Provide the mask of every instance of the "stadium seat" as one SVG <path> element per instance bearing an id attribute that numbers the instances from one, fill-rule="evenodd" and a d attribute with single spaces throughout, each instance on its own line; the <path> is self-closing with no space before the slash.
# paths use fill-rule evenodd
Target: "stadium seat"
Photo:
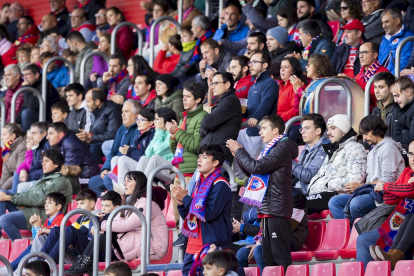
<path id="1" fill-rule="evenodd" d="M 159 276 L 166 276 L 166 272 L 164 271 L 152 271 L 148 273 L 153 273 Z"/>
<path id="2" fill-rule="evenodd" d="M 311 275 L 314 276 L 335 276 L 336 274 L 336 268 L 334 263 L 318 263 L 313 266 L 313 267 Z"/>
<path id="3" fill-rule="evenodd" d="M 16 259 L 30 244 L 30 239 L 16 239 L 15 241 L 14 239 L 9 257 L 9 261 L 12 261 Z"/>
<path id="4" fill-rule="evenodd" d="M 343 262 L 340 266 L 338 274 L 338 276 L 350 276 L 348 275 L 357 276 L 363 276 L 364 274 L 364 267 L 362 262 Z"/>
<path id="5" fill-rule="evenodd" d="M 311 220 L 320 220 L 327 219 L 327 218 L 329 214 L 332 218 L 333 217 L 329 210 L 325 210 L 319 213 L 315 213 L 310 215 L 308 215 L 308 219 Z"/>
<path id="6" fill-rule="evenodd" d="M 320 246 L 321 247 L 326 228 L 326 222 L 322 220 L 320 221 L 308 221 L 308 235 L 304 245 L 301 251 L 291 252 L 292 261 L 296 262 L 311 261 L 314 255 L 314 251 L 319 250 Z"/>
<path id="7" fill-rule="evenodd" d="M 102 203 L 101 198 L 98 198 L 96 203 L 95 208 L 97 210 L 101 210 L 102 208 Z"/>
<path id="8" fill-rule="evenodd" d="M 290 265 L 287 270 L 285 276 L 309 276 L 309 265 L 305 264 L 301 265 Z"/>
<path id="9" fill-rule="evenodd" d="M 349 240 L 347 245 L 344 249 L 340 249 L 339 252 L 339 256 L 343 259 L 347 259 L 356 258 L 356 244 L 358 236 L 359 235 L 355 227 L 353 227 L 351 232 Z M 359 220 L 361 219 L 359 218 L 358 218 L 354 221 L 354 225 Z"/>
<path id="10" fill-rule="evenodd" d="M 165 207 L 163 211 L 163 213 L 165 216 L 168 228 L 176 228 L 175 218 L 174 215 L 174 211 L 173 202 L 169 193 L 167 193 L 167 198 L 165 202 Z"/>
<path id="11" fill-rule="evenodd" d="M 389 261 L 372 261 L 370 262 L 369 262 L 366 268 L 364 276 L 391 276 L 391 265 Z"/>
<path id="12" fill-rule="evenodd" d="M 169 271 L 167 274 L 167 276 L 182 276 L 182 271 L 180 270 L 171 270 L 173 271 Z"/>
<path id="13" fill-rule="evenodd" d="M 243 187 L 240 188 L 238 195 L 241 197 L 243 196 L 245 189 L 244 185 Z"/>
<path id="14" fill-rule="evenodd" d="M 260 271 L 259 267 L 244 267 L 244 271 L 246 275 L 247 276 L 260 276 Z"/>
<path id="15" fill-rule="evenodd" d="M 414 260 L 400 260 L 402 261 L 398 261 L 395 267 L 393 274 L 393 276 L 401 276 L 414 275 Z"/>
<path id="16" fill-rule="evenodd" d="M 329 221 L 325 235 L 321 246 L 318 250 L 314 252 L 315 259 L 319 261 L 326 260 L 333 260 L 338 258 L 339 254 L 339 249 L 343 249 L 347 244 L 349 240 L 350 228 L 350 223 L 348 219 L 334 219 Z"/>
<path id="17" fill-rule="evenodd" d="M 262 275 L 260 276 L 284 276 L 284 267 L 282 266 L 266 266 L 263 270 Z"/>
<path id="18" fill-rule="evenodd" d="M 20 233 L 23 238 L 32 238 L 32 232 L 29 230 L 20 230 Z"/>
<path id="19" fill-rule="evenodd" d="M 10 259 L 9 258 L 11 251 L 12 244 L 11 240 L 6 240 L 2 239 L 1 241 L 0 239 L 0 254 L 6 258 L 6 259 Z"/>

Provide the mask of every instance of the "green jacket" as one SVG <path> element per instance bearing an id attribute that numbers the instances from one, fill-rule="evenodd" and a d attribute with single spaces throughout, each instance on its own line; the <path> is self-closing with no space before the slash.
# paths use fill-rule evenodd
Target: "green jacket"
<path id="1" fill-rule="evenodd" d="M 194 173 L 197 167 L 197 151 L 201 142 L 202 138 L 199 132 L 203 118 L 207 115 L 207 112 L 203 110 L 203 106 L 201 103 L 195 110 L 188 112 L 187 111 L 186 129 L 184 132 L 180 127 L 182 120 L 180 122 L 179 127 L 175 135 L 175 139 L 170 139 L 170 148 L 174 154 L 177 147 L 178 141 L 183 147 L 183 163 L 179 163 L 179 170 L 183 173 Z M 184 119 L 184 111 L 182 117 Z"/>
<path id="2" fill-rule="evenodd" d="M 169 96 L 163 101 L 159 96 L 155 100 L 155 110 L 157 110 L 162 107 L 168 107 L 172 109 L 176 112 L 177 117 L 177 121 L 178 121 L 182 118 L 180 114 L 184 111 L 183 102 L 183 92 L 181 89 L 177 90 Z"/>
<path id="3" fill-rule="evenodd" d="M 11 202 L 18 207 L 19 210 L 23 212 L 27 222 L 27 229 L 31 229 L 31 226 L 29 222 L 30 217 L 34 214 L 38 214 L 42 219 L 44 223 L 47 219 L 44 208 L 46 197 L 46 195 L 52 192 L 58 192 L 63 194 L 66 198 L 66 204 L 62 211 L 65 213 L 68 205 L 72 200 L 72 195 L 79 191 L 79 176 L 81 169 L 77 166 L 70 166 L 62 166 L 61 172 L 56 172 L 39 180 L 37 184 L 33 186 L 27 191 L 22 193 L 18 193 L 11 196 Z"/>
<path id="4" fill-rule="evenodd" d="M 161 129 L 155 129 L 155 134 L 152 140 L 148 146 L 145 151 L 145 156 L 150 157 L 157 155 L 163 158 L 168 161 L 172 161 L 174 156 L 175 155 L 171 152 L 170 145 L 170 135 L 169 131 Z"/>

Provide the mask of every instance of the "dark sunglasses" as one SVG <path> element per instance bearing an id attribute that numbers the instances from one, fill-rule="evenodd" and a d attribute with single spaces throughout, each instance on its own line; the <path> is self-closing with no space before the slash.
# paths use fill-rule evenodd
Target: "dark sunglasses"
<path id="1" fill-rule="evenodd" d="M 349 7 L 345 6 L 344 7 L 340 7 L 341 10 L 348 10 Z"/>

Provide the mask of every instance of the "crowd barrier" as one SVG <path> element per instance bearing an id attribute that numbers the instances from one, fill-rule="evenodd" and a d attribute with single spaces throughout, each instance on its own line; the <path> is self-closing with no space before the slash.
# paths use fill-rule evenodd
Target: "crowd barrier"
<path id="1" fill-rule="evenodd" d="M 88 53 L 82 60 L 80 66 L 80 84 L 84 86 L 85 84 L 85 77 L 86 63 L 89 59 L 90 58 L 94 56 L 99 56 L 105 59 L 106 62 L 109 63 L 109 57 L 105 54 L 99 51 L 95 51 Z"/>
<path id="2" fill-rule="evenodd" d="M 396 50 L 395 65 L 395 74 L 394 74 L 398 79 L 400 76 L 401 66 L 400 61 L 401 63 L 401 53 L 402 49 L 406 43 L 411 42 L 409 41 L 414 41 L 414 36 L 410 36 L 405 38 L 399 43 Z"/>
<path id="3" fill-rule="evenodd" d="M 13 276 L 13 270 L 11 265 L 7 258 L 2 255 L 0 255 L 0 263 L 1 261 L 6 268 L 7 266 L 8 276 Z"/>
<path id="4" fill-rule="evenodd" d="M 22 259 L 20 262 L 16 272 L 18 276 L 22 276 L 23 269 L 29 261 L 30 259 L 35 258 L 42 258 L 47 262 L 50 267 L 51 273 L 51 275 L 56 276 L 58 275 L 58 271 L 57 266 L 55 262 L 50 256 L 45 253 L 41 252 L 33 252 L 31 253 L 30 253 L 24 257 Z M 13 275 L 14 274 L 9 274 L 9 275 Z M 9 272 L 10 273 L 10 269 Z"/>
<path id="5" fill-rule="evenodd" d="M 11 123 L 15 123 L 16 115 L 16 102 L 17 98 L 21 93 L 26 92 L 30 92 L 34 94 L 37 98 L 39 102 L 39 121 L 41 122 L 45 122 L 46 118 L 46 110 L 45 103 L 44 99 L 46 99 L 46 97 L 43 99 L 42 95 L 34 88 L 30 87 L 23 87 L 14 93 L 14 94 L 12 98 L 11 105 L 11 114 L 10 121 Z M 2 108 L 2 122 L 5 117 L 4 115 L 3 117 L 3 108 L 5 111 L 5 107 L 4 109 L 2 105 L 0 108 Z M 3 104 L 4 105 L 4 101 Z"/>
<path id="6" fill-rule="evenodd" d="M 139 29 L 137 25 L 131 22 L 123 22 L 119 24 L 118 24 L 114 29 L 111 36 L 111 47 L 110 51 L 111 55 L 114 54 L 115 54 L 116 48 L 116 35 L 120 28 L 125 27 L 123 26 L 128 26 L 136 30 L 136 32 L 138 36 L 138 54 L 142 56 L 143 48 L 143 35 L 141 29 Z"/>

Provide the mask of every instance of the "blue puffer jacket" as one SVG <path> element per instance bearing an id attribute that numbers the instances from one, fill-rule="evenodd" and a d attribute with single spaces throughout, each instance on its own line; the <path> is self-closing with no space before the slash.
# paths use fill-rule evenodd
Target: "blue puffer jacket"
<path id="1" fill-rule="evenodd" d="M 42 160 L 42 155 L 43 151 L 50 147 L 50 146 L 45 136 L 41 142 L 39 144 L 38 148 L 34 150 L 33 151 L 33 158 L 30 167 L 28 178 L 29 181 L 39 180 L 43 177 Z"/>
<path id="2" fill-rule="evenodd" d="M 336 47 L 335 43 L 333 41 L 322 36 L 313 42 L 309 52 L 309 57 L 313 54 L 325 54 L 330 59 L 331 59 L 335 51 Z M 301 58 L 300 62 L 302 70 L 306 71 L 306 67 L 308 63 L 308 60 L 302 59 Z"/>
<path id="3" fill-rule="evenodd" d="M 246 38 L 249 28 L 245 26 L 242 25 L 240 21 L 238 25 L 236 28 L 230 35 L 228 40 L 231 41 L 238 41 L 243 39 Z M 227 30 L 227 25 L 225 24 L 223 24 L 220 29 L 218 29 L 215 33 L 213 37 L 214 40 L 218 41 L 222 39 L 225 33 L 226 28 Z"/>
<path id="4" fill-rule="evenodd" d="M 119 146 L 130 145 L 128 146 L 133 147 L 134 143 L 134 140 L 138 133 L 137 126 L 136 122 L 134 124 L 129 127 L 128 128 L 123 125 L 119 128 L 116 134 L 113 145 L 111 151 L 107 157 L 101 171 L 106 170 L 111 170 L 111 160 L 113 156 L 119 156 L 123 155 L 119 152 Z M 121 139 L 122 141 L 122 145 L 121 144 Z"/>
<path id="5" fill-rule="evenodd" d="M 68 86 L 69 80 L 69 71 L 67 67 L 63 65 L 62 66 L 58 66 L 52 71 L 47 73 L 47 78 L 52 84 L 55 88 Z"/>
<path id="6" fill-rule="evenodd" d="M 386 35 L 382 37 L 382 41 L 380 45 L 379 57 L 378 57 L 380 64 L 384 66 L 389 59 L 387 67 L 386 68 L 393 74 L 395 74 L 395 68 L 396 50 L 400 42 L 405 38 L 414 35 L 414 33 L 404 26 L 397 33 L 392 36 Z M 406 43 L 401 52 L 400 67 L 401 71 L 408 64 L 414 44 L 411 40 L 410 42 Z"/>
<path id="7" fill-rule="evenodd" d="M 137 161 L 139 161 L 140 157 L 144 155 L 145 155 L 145 151 L 150 143 L 154 137 L 155 133 L 155 127 L 152 127 L 147 131 L 142 134 L 141 135 L 141 131 L 138 131 L 138 133 L 134 142 L 134 146 L 133 147 L 129 147 L 126 155 L 131 158 Z"/>

